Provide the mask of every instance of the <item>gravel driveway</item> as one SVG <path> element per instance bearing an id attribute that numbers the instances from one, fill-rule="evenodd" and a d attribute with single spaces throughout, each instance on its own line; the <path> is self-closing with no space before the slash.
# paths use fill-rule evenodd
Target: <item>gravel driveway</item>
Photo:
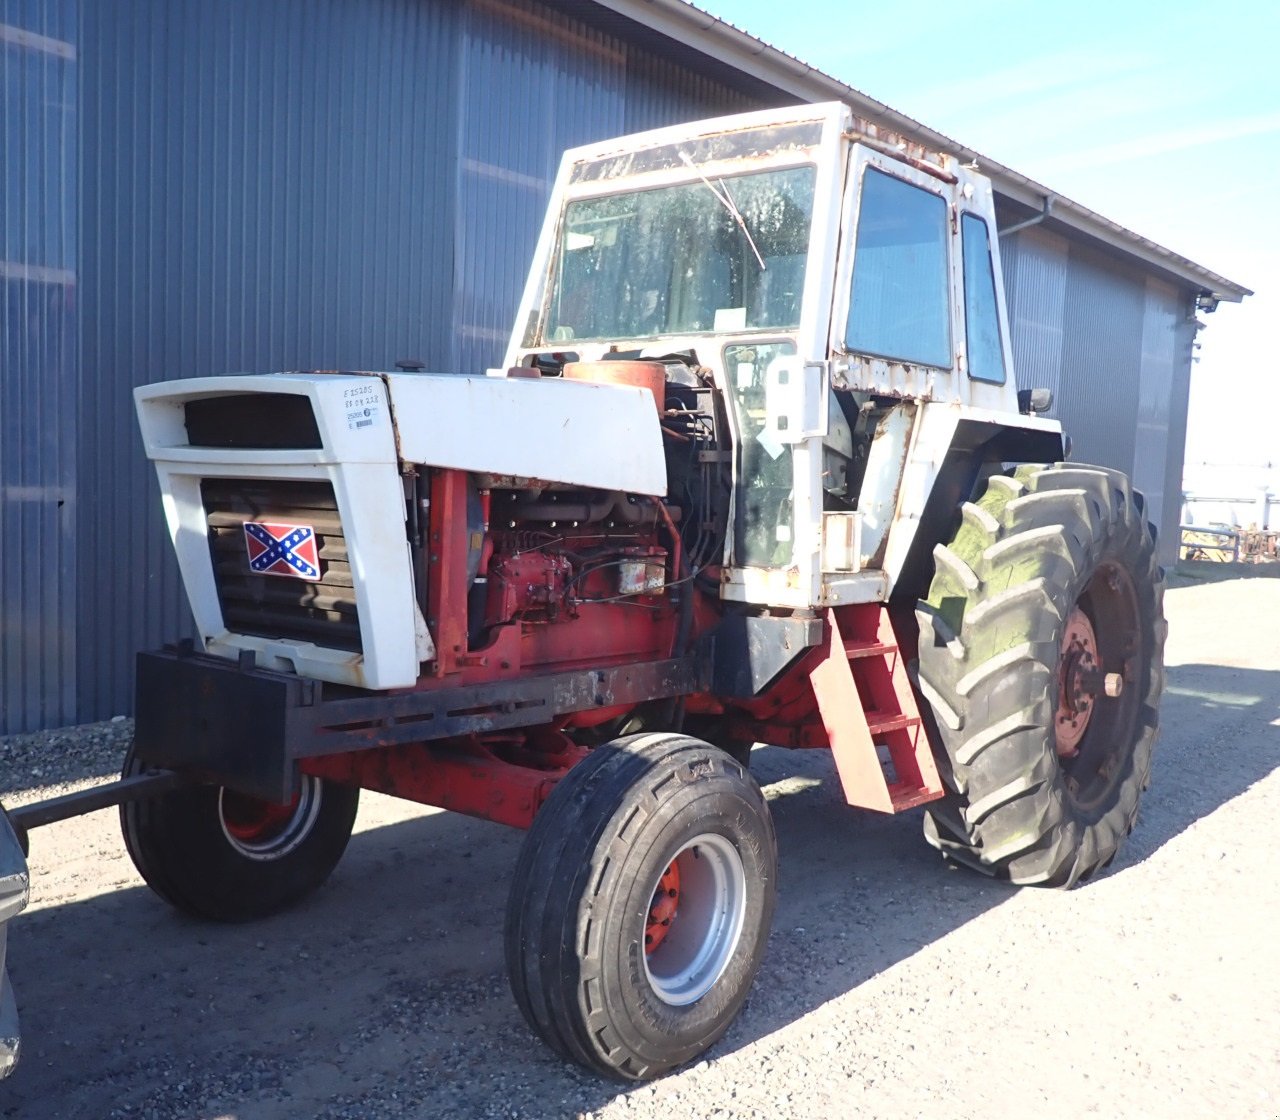
<path id="1" fill-rule="evenodd" d="M 1168 594 L 1170 677 L 1155 776 L 1134 835 L 1105 876 L 1073 892 L 1019 891 L 944 866 L 921 839 L 919 811 L 888 819 L 844 807 L 826 754 L 756 750 L 752 767 L 771 797 L 781 850 L 781 896 L 767 958 L 745 1013 L 704 1062 L 649 1086 L 607 1084 L 558 1062 L 527 1030 L 506 988 L 500 941 L 505 892 L 521 835 L 503 828 L 366 794 L 352 846 L 329 885 L 296 911 L 249 927 L 206 926 L 176 915 L 143 887 L 124 853 L 112 811 L 52 826 L 33 834 L 31 907 L 12 928 L 10 962 L 25 1025 L 23 1065 L 0 1089 L 0 1116 L 43 1120 L 136 1117 L 256 1120 L 417 1117 L 939 1117 L 1280 1117 L 1280 889 L 1274 856 L 1280 805 L 1280 580 L 1233 580 L 1173 587 Z M 30 800 L 114 771 L 130 731 L 127 722 L 0 741 L 0 787 L 7 803 Z"/>

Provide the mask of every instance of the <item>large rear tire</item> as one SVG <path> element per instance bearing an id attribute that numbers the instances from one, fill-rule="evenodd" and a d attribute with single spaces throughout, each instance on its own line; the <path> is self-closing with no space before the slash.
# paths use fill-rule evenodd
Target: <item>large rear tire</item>
<path id="1" fill-rule="evenodd" d="M 215 786 L 189 786 L 145 800 L 121 804 L 120 817 L 126 848 L 140 875 L 157 895 L 176 908 L 197 918 L 236 923 L 266 917 L 300 901 L 327 880 L 347 846 L 358 809 L 359 789 L 304 775 L 296 798 L 289 804 L 277 805 Z M 124 765 L 124 776 L 143 772 L 145 766 L 130 753 Z"/>
<path id="2" fill-rule="evenodd" d="M 776 898 L 776 842 L 766 802 L 756 782 L 726 752 L 685 735 L 636 734 L 599 747 L 560 782 L 534 821 L 517 863 L 508 904 L 505 937 L 508 972 L 514 996 L 529 1025 L 558 1053 L 599 1073 L 627 1080 L 651 1079 L 701 1054 L 724 1033 L 743 1005 L 761 962 Z"/>
<path id="3" fill-rule="evenodd" d="M 950 793 L 926 814 L 925 837 L 948 858 L 1013 882 L 1069 887 L 1107 865 L 1135 824 L 1140 796 L 1148 784 L 1164 675 L 1163 573 L 1155 559 L 1155 533 L 1144 517 L 1144 502 L 1121 473 L 1104 468 L 1057 464 L 992 477 L 980 499 L 963 507 L 963 522 L 950 544 L 935 549 L 936 571 L 927 600 L 920 604 L 919 681 L 934 714 L 944 754 L 938 761 Z"/>

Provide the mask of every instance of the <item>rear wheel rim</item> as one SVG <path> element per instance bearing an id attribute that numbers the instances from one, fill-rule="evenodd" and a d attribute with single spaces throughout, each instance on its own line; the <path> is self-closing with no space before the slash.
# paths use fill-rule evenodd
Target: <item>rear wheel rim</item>
<path id="1" fill-rule="evenodd" d="M 1074 758 L 1087 729 L 1094 707 L 1097 690 L 1094 680 L 1099 670 L 1097 640 L 1090 617 L 1077 605 L 1070 612 L 1067 618 L 1060 648 L 1060 663 L 1058 677 L 1058 707 L 1055 717 L 1055 747 L 1060 758 Z"/>
<path id="2" fill-rule="evenodd" d="M 1119 563 L 1105 561 L 1099 565 L 1067 618 L 1058 675 L 1059 708 L 1055 726 L 1055 740 L 1069 799 L 1085 814 L 1102 807 L 1121 777 L 1137 731 L 1136 723 L 1142 700 L 1140 682 L 1143 665 L 1141 614 L 1134 581 L 1128 570 Z M 1064 736 L 1060 720 L 1066 707 L 1073 703 L 1079 716 L 1070 732 Z M 1073 653 L 1068 651 L 1068 638 L 1078 638 Z"/>
<path id="3" fill-rule="evenodd" d="M 709 833 L 692 838 L 673 857 L 652 887 L 645 923 L 644 965 L 647 978 L 657 998 L 672 1006 L 687 1006 L 702 998 L 721 979 L 736 950 L 743 931 L 746 903 L 746 877 L 742 859 L 734 845 L 726 837 Z"/>
<path id="4" fill-rule="evenodd" d="M 276 803 L 256 798 L 225 788 L 218 790 L 218 814 L 223 835 L 232 848 L 249 859 L 267 861 L 281 858 L 298 847 L 312 830 L 320 809 L 322 788 L 320 779 L 311 775 L 303 775 L 298 793 L 290 803 Z"/>

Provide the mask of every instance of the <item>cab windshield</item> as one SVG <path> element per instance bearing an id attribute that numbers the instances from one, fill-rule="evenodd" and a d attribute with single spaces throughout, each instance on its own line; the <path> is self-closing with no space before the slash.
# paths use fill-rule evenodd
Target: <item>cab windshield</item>
<path id="1" fill-rule="evenodd" d="M 668 335 L 790 329 L 798 326 L 812 214 L 816 170 L 812 165 L 732 176 L 699 176 L 688 183 L 572 201 L 565 208 L 541 330 L 543 343 L 577 340 L 630 340 Z"/>

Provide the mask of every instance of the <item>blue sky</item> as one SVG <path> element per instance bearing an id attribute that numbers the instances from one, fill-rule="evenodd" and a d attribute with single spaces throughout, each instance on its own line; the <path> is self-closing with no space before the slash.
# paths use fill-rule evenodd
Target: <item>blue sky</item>
<path id="1" fill-rule="evenodd" d="M 694 0 L 701 7 L 905 113 L 1257 293 L 1241 305 L 1224 304 L 1205 320 L 1198 362 L 1193 367 L 1187 462 L 1280 464 L 1280 299 L 1280 62 L 1280 4 L 1258 0 L 1219 0 L 1217 4 L 1086 0 L 1069 5 L 982 0 L 956 5 L 933 0 L 851 3 L 847 0 Z"/>

